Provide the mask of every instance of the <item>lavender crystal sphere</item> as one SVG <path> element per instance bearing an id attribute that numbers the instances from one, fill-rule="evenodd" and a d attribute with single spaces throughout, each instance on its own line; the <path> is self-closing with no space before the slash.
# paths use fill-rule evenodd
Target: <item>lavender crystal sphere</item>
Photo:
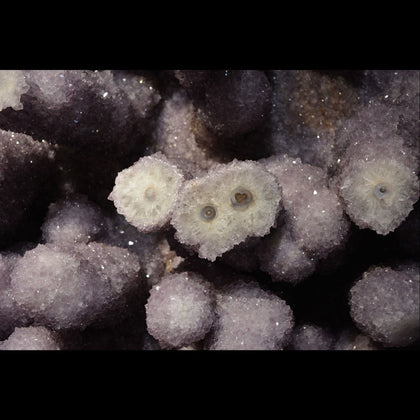
<path id="1" fill-rule="evenodd" d="M 362 278 L 350 289 L 350 313 L 355 322 L 363 332 L 374 340 L 386 346 L 403 347 L 419 339 L 420 335 L 420 313 L 419 309 L 420 291 L 420 278 L 418 266 L 410 265 L 406 266 L 400 266 L 393 269 L 389 267 L 372 267 L 364 273 Z"/>
<path id="2" fill-rule="evenodd" d="M 190 345 L 204 338 L 211 327 L 215 318 L 213 290 L 211 284 L 203 279 L 200 275 L 189 272 L 167 275 L 151 289 L 149 298 L 146 305 L 146 319 L 148 332 L 157 340 L 163 348 L 177 348 Z"/>

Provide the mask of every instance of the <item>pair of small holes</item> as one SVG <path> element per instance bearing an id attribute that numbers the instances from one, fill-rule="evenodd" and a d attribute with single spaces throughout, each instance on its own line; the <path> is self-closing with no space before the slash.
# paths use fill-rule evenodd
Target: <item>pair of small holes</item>
<path id="1" fill-rule="evenodd" d="M 243 210 L 247 208 L 249 204 L 253 201 L 253 197 L 252 193 L 248 190 L 242 187 L 239 187 L 232 191 L 230 195 L 230 199 L 232 207 L 236 210 Z M 206 205 L 201 209 L 200 216 L 204 221 L 210 221 L 214 220 L 217 215 L 217 209 L 212 205 Z"/>

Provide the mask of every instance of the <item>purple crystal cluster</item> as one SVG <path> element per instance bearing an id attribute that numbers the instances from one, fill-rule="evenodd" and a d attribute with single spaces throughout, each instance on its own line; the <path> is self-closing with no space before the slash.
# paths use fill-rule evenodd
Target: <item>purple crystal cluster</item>
<path id="1" fill-rule="evenodd" d="M 420 250 L 419 199 L 420 193 L 419 70 L 171 70 L 0 70 L 0 350 L 250 350 L 319 351 L 412 349 L 420 346 Z"/>

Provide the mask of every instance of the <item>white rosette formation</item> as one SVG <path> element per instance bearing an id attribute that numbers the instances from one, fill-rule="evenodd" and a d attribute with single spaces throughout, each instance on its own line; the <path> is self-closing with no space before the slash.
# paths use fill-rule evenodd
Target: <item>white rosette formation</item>
<path id="1" fill-rule="evenodd" d="M 134 226 L 141 232 L 149 232 L 156 231 L 164 227 L 169 221 L 171 217 L 173 208 L 177 198 L 178 192 L 184 180 L 183 174 L 176 166 L 171 164 L 162 153 L 159 152 L 152 155 L 140 158 L 136 163 L 120 172 L 116 178 L 114 188 L 108 198 L 113 201 L 118 213 L 124 216 L 127 221 Z"/>
<path id="2" fill-rule="evenodd" d="M 180 191 L 177 203 L 174 210 L 171 223 L 176 230 L 175 236 L 180 242 L 197 250 L 199 257 L 212 261 L 249 237 L 263 236 L 269 233 L 271 227 L 275 224 L 282 196 L 281 188 L 272 174 L 265 170 L 261 164 L 251 161 L 239 161 L 235 160 L 227 164 L 220 164 L 205 175 L 185 182 Z"/>
<path id="3" fill-rule="evenodd" d="M 419 199 L 419 181 L 414 171 L 403 164 L 400 160 L 392 159 L 375 159 L 370 161 L 359 160 L 351 163 L 343 172 L 339 188 L 339 193 L 344 201 L 348 215 L 360 228 L 369 228 L 382 235 L 386 235 L 396 229 L 412 210 L 414 203 Z"/>
<path id="4" fill-rule="evenodd" d="M 344 152 L 338 158 L 337 190 L 343 202 L 346 212 L 352 221 L 361 229 L 368 228 L 382 235 L 386 235 L 396 229 L 408 216 L 419 197 L 419 184 L 418 175 L 420 166 L 419 151 L 416 145 L 417 140 L 414 133 L 402 130 L 405 110 L 395 104 L 390 107 L 375 102 L 363 107 L 353 117 L 348 120 L 343 128 L 337 135 L 337 143 L 343 145 Z"/>

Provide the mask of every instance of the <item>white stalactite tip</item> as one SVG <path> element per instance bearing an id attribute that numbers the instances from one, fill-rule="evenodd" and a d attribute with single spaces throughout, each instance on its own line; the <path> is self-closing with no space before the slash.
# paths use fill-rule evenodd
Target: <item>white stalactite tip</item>
<path id="1" fill-rule="evenodd" d="M 267 172 L 261 164 L 251 161 L 239 161 L 235 160 L 228 164 L 220 164 L 205 175 L 185 182 L 180 191 L 177 203 L 174 210 L 171 223 L 176 230 L 176 238 L 182 243 L 189 246 L 198 251 L 199 257 L 212 261 L 249 237 L 263 236 L 269 233 L 270 229 L 275 223 L 280 207 L 282 191 L 275 178 L 271 173 Z"/>
<path id="2" fill-rule="evenodd" d="M 141 232 L 149 232 L 158 230 L 165 226 L 169 221 L 171 217 L 173 208 L 180 188 L 184 180 L 182 172 L 175 166 L 170 163 L 162 153 L 158 152 L 150 156 L 143 157 L 130 167 L 118 173 L 113 190 L 108 198 L 113 201 L 118 213 L 124 216 L 127 221 L 134 226 Z"/>
<path id="3" fill-rule="evenodd" d="M 419 197 L 419 181 L 415 173 L 410 169 L 396 160 L 390 159 L 383 159 L 366 162 L 361 160 L 347 168 L 342 175 L 339 187 L 339 193 L 345 203 L 346 211 L 355 224 L 362 228 L 369 228 L 380 234 L 385 235 L 395 230 L 410 213 Z"/>
<path id="4" fill-rule="evenodd" d="M 19 110 L 23 109 L 23 105 L 20 101 L 21 95 L 25 93 L 29 90 L 29 85 L 26 83 L 24 73 L 22 70 L 0 70 L 0 111 L 6 108 L 10 107 L 15 110 Z"/>

